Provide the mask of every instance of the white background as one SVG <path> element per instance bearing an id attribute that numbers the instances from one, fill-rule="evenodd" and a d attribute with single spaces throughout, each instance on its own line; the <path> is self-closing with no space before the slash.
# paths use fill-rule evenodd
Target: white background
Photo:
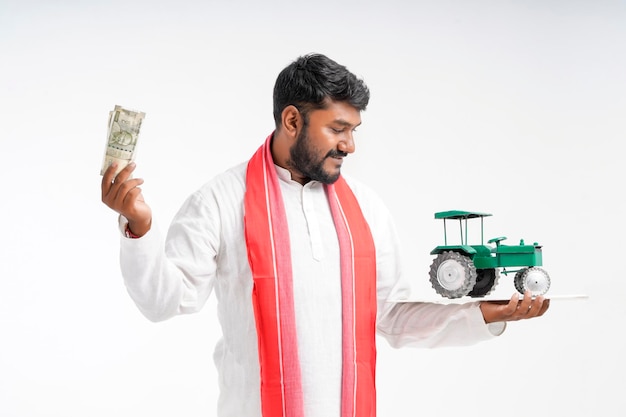
<path id="1" fill-rule="evenodd" d="M 621 415 L 626 405 L 623 388 L 625 342 L 621 332 L 625 312 L 623 150 L 626 103 L 626 4 L 622 1 L 297 1 L 62 1 L 0 0 L 1 249 L 0 254 L 0 415 L 5 417 L 70 416 L 212 416 L 216 406 L 216 373 L 210 356 L 219 334 L 213 297 L 201 313 L 155 324 L 142 317 L 126 293 L 119 270 L 116 215 L 100 202 L 100 169 L 105 143 L 108 112 L 117 104 L 147 112 L 140 138 L 137 175 L 145 178 L 144 194 L 164 229 L 185 197 L 212 176 L 249 157 L 273 129 L 271 93 L 276 74 L 298 55 L 322 51 L 365 79 L 371 90 L 371 102 L 358 133 L 356 153 L 345 161 L 344 171 L 371 185 L 381 194 L 396 217 L 416 298 L 432 298 L 427 276 L 433 247 L 442 243 L 442 224 L 432 218 L 435 211 L 458 209 L 492 212 L 485 224 L 487 238 L 504 235 L 514 244 L 520 238 L 544 244 L 544 265 L 552 277 L 551 294 L 588 294 L 587 301 L 553 301 L 550 313 L 537 320 L 515 323 L 498 339 L 468 348 L 429 350 L 392 350 L 380 339 L 378 368 L 379 416 L 456 416 L 481 410 L 487 415 Z M 512 277 L 501 279 L 499 290 L 507 297 L 513 292 Z"/>

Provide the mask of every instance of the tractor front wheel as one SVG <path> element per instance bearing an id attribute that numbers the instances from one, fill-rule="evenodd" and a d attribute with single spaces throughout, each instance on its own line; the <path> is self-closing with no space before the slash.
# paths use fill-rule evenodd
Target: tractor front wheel
<path id="1" fill-rule="evenodd" d="M 430 268 L 430 279 L 432 286 L 438 294 L 450 299 L 459 298 L 468 294 L 475 287 L 477 276 L 476 269 L 472 260 L 468 257 L 459 253 L 450 251 L 446 251 L 436 256 Z"/>
<path id="2" fill-rule="evenodd" d="M 530 268 L 525 268 L 517 272 L 514 278 L 514 284 L 517 291 L 523 294 L 527 291 L 530 291 L 532 296 L 538 296 L 546 294 L 550 287 L 551 281 L 549 275 L 544 269 L 537 267 L 528 267 Z"/>

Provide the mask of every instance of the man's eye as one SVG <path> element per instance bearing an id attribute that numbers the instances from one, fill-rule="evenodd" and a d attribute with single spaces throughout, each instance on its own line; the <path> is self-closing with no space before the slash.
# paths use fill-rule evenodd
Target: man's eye
<path id="1" fill-rule="evenodd" d="M 334 133 L 339 133 L 337 134 L 344 132 L 345 129 L 341 128 L 343 129 L 331 128 Z"/>

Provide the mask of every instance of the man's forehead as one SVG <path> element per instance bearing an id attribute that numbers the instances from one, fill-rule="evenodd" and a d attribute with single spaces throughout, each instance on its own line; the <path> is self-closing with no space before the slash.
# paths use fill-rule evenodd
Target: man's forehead
<path id="1" fill-rule="evenodd" d="M 348 102 L 330 101 L 326 103 L 325 108 L 315 110 L 311 112 L 311 117 L 317 117 L 321 119 L 323 118 L 326 123 L 334 123 L 348 126 L 356 126 L 361 124 L 361 119 L 360 110 L 359 110 Z"/>
<path id="2" fill-rule="evenodd" d="M 331 123 L 332 123 L 343 126 L 349 127 L 353 126 L 357 126 L 361 124 L 361 120 L 359 115 L 358 119 L 351 120 L 347 120 L 342 118 L 337 118 L 331 121 Z"/>

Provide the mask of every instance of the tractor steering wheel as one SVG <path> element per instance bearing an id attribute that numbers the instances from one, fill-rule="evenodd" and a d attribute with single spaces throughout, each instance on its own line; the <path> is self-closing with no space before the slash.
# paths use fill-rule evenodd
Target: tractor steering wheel
<path id="1" fill-rule="evenodd" d="M 508 238 L 504 237 L 506 236 L 503 236 L 499 237 L 493 238 L 489 240 L 488 239 L 488 243 L 496 243 L 496 246 L 499 246 L 500 242 Z"/>

